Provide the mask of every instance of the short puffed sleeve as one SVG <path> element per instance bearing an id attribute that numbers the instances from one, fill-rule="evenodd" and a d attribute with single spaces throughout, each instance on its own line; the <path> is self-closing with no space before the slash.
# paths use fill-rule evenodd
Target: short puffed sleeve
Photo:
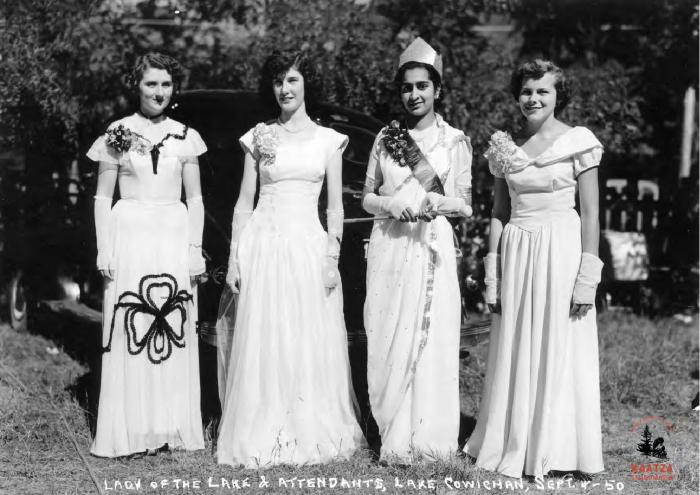
<path id="1" fill-rule="evenodd" d="M 87 152 L 86 156 L 90 159 L 96 162 L 104 162 L 112 164 L 119 164 L 120 153 L 115 150 L 111 146 L 107 145 L 107 137 L 106 133 L 98 137 Z M 115 127 L 116 123 L 109 126 L 108 130 Z"/>
<path id="2" fill-rule="evenodd" d="M 329 140 L 330 146 L 333 153 L 337 150 L 340 150 L 341 154 L 343 153 L 348 144 L 349 140 L 348 136 L 331 129 Z"/>
<path id="3" fill-rule="evenodd" d="M 206 145 L 198 131 L 192 128 L 188 128 L 187 134 L 185 139 L 180 146 L 179 154 L 183 156 L 199 156 L 207 151 Z"/>
<path id="4" fill-rule="evenodd" d="M 582 152 L 574 154 L 573 157 L 574 174 L 576 178 L 585 171 L 599 166 L 603 154 L 603 150 L 602 146 L 597 146 Z"/>
<path id="5" fill-rule="evenodd" d="M 259 154 L 255 148 L 254 141 L 254 128 L 252 128 L 239 138 L 239 143 L 244 152 L 252 155 L 256 161 L 259 159 Z"/>

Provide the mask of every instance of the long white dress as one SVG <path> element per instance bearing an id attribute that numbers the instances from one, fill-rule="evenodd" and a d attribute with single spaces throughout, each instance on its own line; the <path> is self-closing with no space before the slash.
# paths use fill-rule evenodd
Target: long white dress
<path id="1" fill-rule="evenodd" d="M 166 444 L 171 448 L 202 449 L 204 445 L 200 407 L 200 392 L 198 356 L 196 288 L 191 285 L 189 271 L 189 229 L 187 208 L 181 200 L 183 158 L 200 155 L 206 151 L 206 146 L 196 131 L 168 118 L 157 124 L 136 114 L 112 123 L 111 129 L 120 124 L 144 137 L 151 144 L 163 142 L 155 174 L 149 151 L 117 153 L 105 143 L 105 135 L 98 138 L 86 155 L 93 160 L 106 162 L 118 167 L 119 200 L 112 209 L 110 230 L 111 266 L 114 270 L 114 279 L 105 281 L 103 308 L 103 346 L 107 348 L 103 355 L 97 429 L 90 451 L 97 456 L 116 457 L 158 448 Z"/>
<path id="2" fill-rule="evenodd" d="M 332 155 L 346 146 L 347 137 L 331 129 L 314 125 L 310 136 L 279 143 L 272 163 L 260 159 L 261 154 L 254 145 L 252 129 L 240 139 L 243 149 L 258 159 L 259 198 L 252 216 L 242 231 L 238 246 L 241 286 L 226 385 L 225 398 L 217 446 L 218 463 L 249 468 L 265 468 L 280 464 L 316 464 L 349 457 L 366 443 L 356 418 L 354 392 L 351 384 L 347 342 L 342 305 L 342 286 L 327 292 L 322 277 L 322 268 L 326 254 L 327 235 L 319 222 L 318 203 L 326 166 Z"/>
<path id="3" fill-rule="evenodd" d="M 602 155 L 602 145 L 587 128 L 576 127 L 569 130 L 536 158 L 530 159 L 520 147 L 511 160 L 510 169 L 504 174 L 491 163 L 493 172 L 507 181 L 512 211 L 501 237 L 501 315 L 493 314 L 486 374 L 477 425 L 465 448 L 469 455 L 476 458 L 476 466 L 518 478 L 523 474 L 540 477 L 551 470 L 593 473 L 603 470 L 601 435 L 596 314 L 594 307 L 584 318 L 575 319 L 568 316 L 581 255 L 581 226 L 579 217 L 574 208 L 577 176 L 588 168 L 598 166 Z"/>
<path id="4" fill-rule="evenodd" d="M 459 350 L 461 315 L 461 303 L 456 264 L 456 252 L 452 227 L 444 216 L 429 222 L 403 223 L 395 219 L 375 221 L 370 239 L 367 263 L 367 290 L 364 311 L 364 320 L 368 343 L 368 384 L 370 403 L 382 439 L 381 456 L 384 460 L 411 463 L 425 456 L 429 458 L 447 457 L 457 453 L 460 415 L 459 394 Z M 471 185 L 471 149 L 468 138 L 460 131 L 448 125 L 438 116 L 435 125 L 421 132 L 409 131 L 442 183 L 447 196 L 457 196 L 457 185 Z M 379 133 L 369 160 L 367 179 L 380 178 L 379 194 L 384 196 L 403 195 L 417 213 L 427 192 L 407 167 L 400 166 L 388 155 Z"/>

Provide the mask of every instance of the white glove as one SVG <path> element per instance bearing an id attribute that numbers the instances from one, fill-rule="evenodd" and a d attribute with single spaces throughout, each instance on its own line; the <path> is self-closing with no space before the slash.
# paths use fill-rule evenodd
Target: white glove
<path id="1" fill-rule="evenodd" d="M 325 288 L 332 289 L 338 285 L 340 279 L 338 268 L 338 263 L 343 232 L 343 227 L 344 213 L 343 209 L 332 210 L 326 209 L 328 234 L 326 257 L 323 268 L 322 276 Z"/>
<path id="2" fill-rule="evenodd" d="M 202 255 L 202 242 L 204 222 L 204 208 L 201 195 L 191 198 L 187 198 L 189 233 L 189 272 L 190 276 L 198 276 L 206 271 L 205 261 Z"/>
<path id="3" fill-rule="evenodd" d="M 485 273 L 484 282 L 486 287 L 485 296 L 485 302 L 488 304 L 496 304 L 498 299 L 500 298 L 500 280 L 501 276 L 500 263 L 500 257 L 497 253 L 489 252 L 483 260 Z"/>
<path id="4" fill-rule="evenodd" d="M 445 196 L 434 192 L 428 192 L 421 207 L 421 210 L 426 210 L 433 211 L 441 215 L 456 214 L 460 216 L 467 217 L 472 215 L 472 208 L 462 198 Z"/>
<path id="5" fill-rule="evenodd" d="M 595 304 L 596 289 L 601 280 L 601 272 L 604 264 L 598 257 L 590 253 L 582 252 L 581 257 L 580 265 L 573 292 L 573 303 L 578 304 Z"/>
<path id="6" fill-rule="evenodd" d="M 411 204 L 406 200 L 396 195 L 390 197 L 388 196 L 381 196 L 374 193 L 368 193 L 363 200 L 363 208 L 370 213 L 377 215 L 389 215 L 397 220 L 401 220 L 403 211 L 411 208 Z"/>
<path id="7" fill-rule="evenodd" d="M 104 196 L 95 196 L 94 215 L 96 232 L 97 254 L 96 266 L 101 273 L 111 279 L 114 277 L 114 272 L 111 259 L 112 253 L 111 216 L 112 198 Z"/>
<path id="8" fill-rule="evenodd" d="M 230 286 L 233 293 L 238 293 L 240 289 L 240 275 L 237 252 L 239 239 L 241 234 L 253 213 L 252 211 L 243 211 L 235 208 L 232 221 L 232 226 L 230 252 L 226 280 L 227 284 Z"/>

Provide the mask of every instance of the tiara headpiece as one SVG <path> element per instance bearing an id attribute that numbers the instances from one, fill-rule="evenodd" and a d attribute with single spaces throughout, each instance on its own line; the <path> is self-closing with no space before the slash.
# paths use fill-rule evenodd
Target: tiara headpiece
<path id="1" fill-rule="evenodd" d="M 426 42 L 422 38 L 418 37 L 402 52 L 399 58 L 399 68 L 408 62 L 418 62 L 427 64 L 435 68 L 435 69 L 442 78 L 442 57 Z"/>

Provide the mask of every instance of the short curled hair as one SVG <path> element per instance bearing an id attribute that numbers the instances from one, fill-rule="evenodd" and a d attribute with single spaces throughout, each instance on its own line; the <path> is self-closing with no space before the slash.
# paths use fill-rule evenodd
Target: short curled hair
<path id="1" fill-rule="evenodd" d="M 567 106 L 571 99 L 573 91 L 570 82 L 566 77 L 562 69 L 549 60 L 535 59 L 524 63 L 514 70 L 511 77 L 510 88 L 513 97 L 518 100 L 524 82 L 531 79 L 538 80 L 548 73 L 553 74 L 555 79 L 555 87 L 557 94 L 557 98 L 555 106 L 555 113 L 559 113 Z"/>
<path id="2" fill-rule="evenodd" d="M 294 68 L 302 75 L 304 82 L 304 89 L 305 101 L 307 109 L 314 109 L 321 102 L 323 95 L 323 84 L 314 64 L 305 52 L 296 50 L 274 50 L 266 59 L 262 67 L 259 83 L 258 92 L 264 104 L 271 108 L 277 108 L 277 101 L 273 91 L 275 82 L 283 78 L 290 69 Z"/>
<path id="3" fill-rule="evenodd" d="M 134 90 L 136 90 L 143 77 L 146 70 L 150 68 L 165 70 L 172 77 L 175 95 L 179 92 L 182 83 L 183 75 L 183 70 L 181 64 L 174 58 L 158 52 L 150 52 L 140 56 L 135 60 L 134 65 L 127 77 L 127 84 Z"/>

